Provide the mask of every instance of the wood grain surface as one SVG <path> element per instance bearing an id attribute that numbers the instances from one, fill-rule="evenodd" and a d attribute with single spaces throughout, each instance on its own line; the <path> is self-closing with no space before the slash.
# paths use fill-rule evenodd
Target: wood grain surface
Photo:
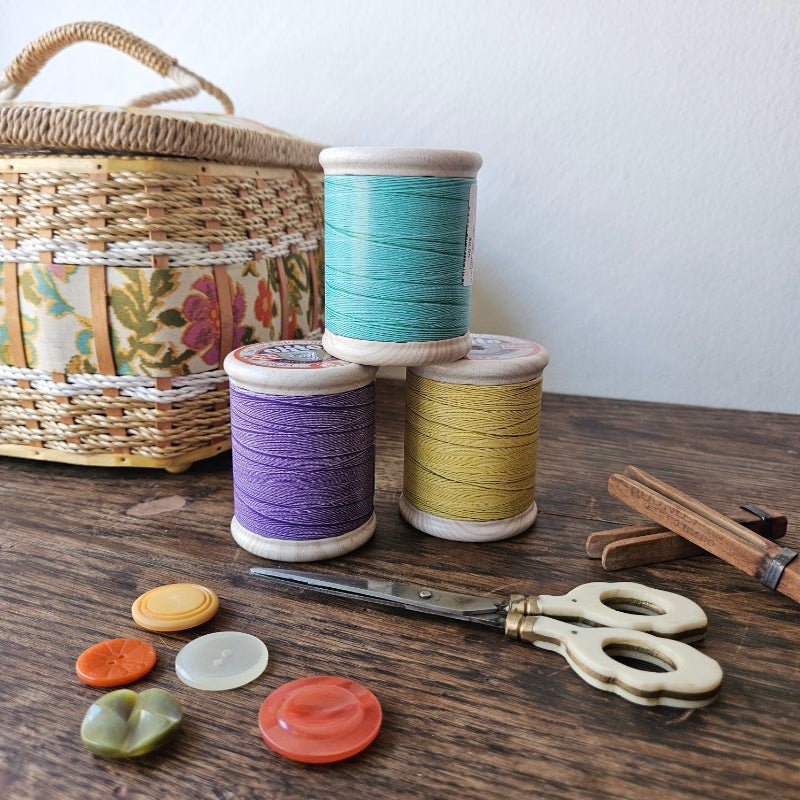
<path id="1" fill-rule="evenodd" d="M 687 595 L 706 609 L 710 626 L 701 650 L 721 663 L 726 676 L 715 704 L 691 711 L 637 706 L 584 684 L 560 656 L 505 639 L 499 632 L 336 599 L 252 578 L 248 567 L 264 562 L 239 548 L 231 539 L 232 490 L 229 454 L 218 456 L 179 474 L 143 469 L 108 469 L 0 458 L 2 645 L 0 649 L 0 795 L 4 800 L 192 798 L 196 800 L 282 800 L 290 798 L 559 798 L 690 798 L 791 800 L 798 797 L 800 757 L 800 605 L 709 555 L 608 574 L 585 553 L 586 536 L 594 530 L 646 522 L 606 493 L 607 477 L 633 463 L 720 509 L 756 501 L 785 512 L 789 525 L 782 544 L 800 550 L 800 417 L 545 394 L 537 472 L 538 519 L 531 530 L 499 543 L 466 544 L 430 537 L 407 526 L 396 509 L 402 485 L 403 384 L 380 380 L 377 408 L 376 534 L 361 550 L 310 568 L 434 584 L 443 588 L 504 596 L 511 592 L 559 594 L 584 581 L 629 579 Z M 83 649 L 103 639 L 135 635 L 153 643 L 159 657 L 154 671 L 130 687 L 138 690 L 158 686 L 174 693 L 184 707 L 185 726 L 165 749 L 131 761 L 106 760 L 84 750 L 78 733 L 84 712 L 103 691 L 80 683 L 74 665 Z M 263 745 L 257 726 L 257 712 L 266 695 L 288 681 L 316 674 L 340 675 L 362 682 L 383 704 L 384 724 L 373 745 L 350 760 L 328 765 L 304 765 L 286 760 Z M 245 687 L 225 692 L 200 692 L 181 684 L 174 672 L 174 656 L 184 644 L 205 633 L 233 629 L 255 634 L 270 647 L 270 663 L 264 675 Z M 132 600 L 157 585 L 190 580 L 216 589 L 222 603 L 217 617 L 197 628 L 171 635 L 138 629 L 129 613 Z"/>

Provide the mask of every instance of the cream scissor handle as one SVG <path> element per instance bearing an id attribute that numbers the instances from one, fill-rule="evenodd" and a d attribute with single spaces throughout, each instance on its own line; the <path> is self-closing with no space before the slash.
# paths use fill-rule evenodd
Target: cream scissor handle
<path id="1" fill-rule="evenodd" d="M 688 642 L 703 639 L 707 625 L 707 618 L 704 612 L 696 603 L 681 595 L 631 582 L 594 582 L 581 585 L 564 595 L 554 596 L 549 595 L 531 596 L 513 595 L 508 610 L 531 616 L 541 615 L 571 620 L 592 625 L 643 631 Z"/>
<path id="2" fill-rule="evenodd" d="M 596 688 L 615 693 L 632 702 L 643 705 L 663 705 L 688 708 L 708 705 L 716 697 L 722 678 L 722 670 L 717 662 L 684 642 L 662 638 L 637 630 L 617 628 L 583 628 L 564 621 L 542 616 L 532 617 L 513 611 L 506 616 L 506 635 L 563 655 L 577 674 Z M 632 667 L 615 660 L 614 655 L 651 662 L 666 670 L 657 672 Z"/>

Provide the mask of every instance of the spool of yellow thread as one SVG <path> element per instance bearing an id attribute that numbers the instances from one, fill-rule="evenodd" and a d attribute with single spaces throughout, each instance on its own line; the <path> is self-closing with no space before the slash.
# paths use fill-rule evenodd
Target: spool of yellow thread
<path id="1" fill-rule="evenodd" d="M 410 368 L 407 372 L 404 477 L 403 493 L 400 499 L 400 513 L 413 527 L 440 538 L 477 542 L 493 541 L 514 536 L 532 525 L 538 512 L 534 496 L 541 396 L 542 373 L 549 360 L 546 348 L 532 341 L 498 335 L 472 334 L 472 349 L 459 362 Z"/>

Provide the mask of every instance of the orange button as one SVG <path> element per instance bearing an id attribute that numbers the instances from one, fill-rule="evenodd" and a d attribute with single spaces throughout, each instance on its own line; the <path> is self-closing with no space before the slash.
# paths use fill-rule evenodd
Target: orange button
<path id="1" fill-rule="evenodd" d="M 185 583 L 176 583 L 155 588 L 142 595 L 133 603 L 131 611 L 134 621 L 143 628 L 158 631 L 175 631 L 187 629 L 204 623 L 215 615 L 219 606 L 218 595 L 212 590 L 200 585 Z"/>
<path id="2" fill-rule="evenodd" d="M 382 712 L 377 698 L 365 687 L 348 679 L 326 676 L 316 676 L 290 682 L 271 693 L 262 704 L 259 715 L 259 728 L 265 742 L 278 753 L 294 760 L 309 763 L 327 763 L 347 758 L 363 750 L 375 739 L 381 726 Z"/>
<path id="3" fill-rule="evenodd" d="M 134 681 L 149 673 L 156 661 L 156 652 L 150 644 L 134 638 L 118 638 L 97 643 L 82 653 L 76 663 L 76 674 L 81 681 L 95 687 L 112 687 L 121 686 Z"/>

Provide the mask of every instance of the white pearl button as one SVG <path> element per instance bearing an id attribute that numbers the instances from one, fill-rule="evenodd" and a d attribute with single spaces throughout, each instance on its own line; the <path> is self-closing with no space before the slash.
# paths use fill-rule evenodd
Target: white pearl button
<path id="1" fill-rule="evenodd" d="M 254 680 L 265 671 L 268 661 L 268 649 L 261 640 L 249 634 L 233 631 L 222 631 L 202 636 L 185 645 L 176 656 L 175 665 L 176 673 L 181 681 L 192 688 L 208 691 L 220 691 L 240 687 Z"/>

